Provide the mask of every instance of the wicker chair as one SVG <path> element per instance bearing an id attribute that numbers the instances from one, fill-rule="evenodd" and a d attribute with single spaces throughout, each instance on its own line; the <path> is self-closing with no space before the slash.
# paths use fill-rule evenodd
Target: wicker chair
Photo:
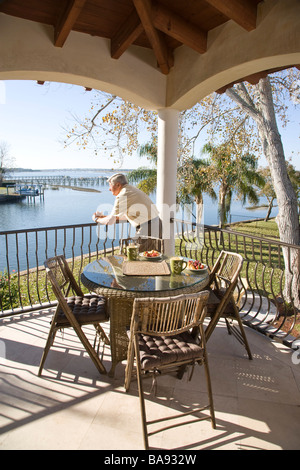
<path id="1" fill-rule="evenodd" d="M 140 252 L 148 251 L 152 250 L 156 250 L 161 253 L 164 253 L 164 242 L 163 240 L 159 238 L 149 237 L 139 237 L 137 238 L 133 238 L 121 239 L 120 242 L 120 251 L 123 255 L 124 254 L 127 246 L 132 243 L 136 243 L 138 244 L 140 248 Z"/>
<path id="2" fill-rule="evenodd" d="M 241 255 L 232 252 L 222 251 L 219 256 L 210 274 L 210 294 L 207 307 L 207 311 L 211 319 L 205 331 L 206 341 L 208 341 L 221 317 L 224 318 L 226 323 L 227 329 L 229 334 L 233 334 L 238 341 L 245 347 L 251 361 L 252 356 L 245 332 L 235 300 L 235 292 L 237 288 L 239 276 L 243 263 L 243 259 Z M 237 321 L 238 328 L 234 325 L 233 321 Z"/>
<path id="3" fill-rule="evenodd" d="M 125 377 L 125 390 L 129 390 L 132 377 L 137 375 L 145 450 L 149 445 L 148 438 L 152 433 L 148 433 L 148 426 L 163 421 L 178 418 L 207 409 L 211 410 L 209 416 L 200 415 L 199 420 L 209 419 L 215 429 L 215 420 L 212 393 L 206 351 L 205 336 L 203 332 L 203 323 L 206 313 L 205 305 L 209 296 L 209 292 L 205 291 L 200 293 L 164 298 L 139 298 L 134 300 L 132 320 L 131 319 L 130 337 Z M 191 409 L 187 412 L 166 417 L 153 421 L 147 421 L 142 381 L 142 377 L 151 377 L 155 380 L 157 374 L 177 372 L 178 376 L 182 376 L 182 369 L 190 365 L 194 368 L 195 364 L 204 365 L 205 369 L 209 404 L 201 408 Z M 199 328 L 200 334 L 200 344 L 191 335 L 190 330 L 195 327 Z M 169 427 L 177 426 L 186 423 L 182 422 Z M 158 432 L 167 428 L 162 428 L 154 432 Z M 134 367 L 134 356 L 135 358 L 136 367 Z"/>
<path id="4" fill-rule="evenodd" d="M 81 289 L 75 280 L 66 260 L 63 256 L 56 256 L 45 261 L 45 265 L 47 276 L 51 283 L 55 295 L 58 301 L 58 305 L 54 314 L 46 343 L 40 364 L 38 375 L 40 376 L 48 353 L 54 341 L 57 331 L 66 328 L 73 328 L 98 370 L 102 374 L 106 374 L 106 370 L 102 362 L 99 357 L 99 344 L 101 338 L 107 344 L 109 344 L 109 340 L 100 324 L 100 323 L 108 321 L 105 297 L 94 294 L 88 294 L 84 295 Z M 83 325 L 93 325 L 96 331 L 94 345 L 92 346 L 82 329 Z M 96 346 L 98 338 L 98 347 L 96 352 Z"/>

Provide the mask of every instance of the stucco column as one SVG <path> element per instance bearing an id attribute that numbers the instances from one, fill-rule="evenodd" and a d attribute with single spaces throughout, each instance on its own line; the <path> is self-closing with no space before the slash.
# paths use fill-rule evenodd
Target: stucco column
<path id="1" fill-rule="evenodd" d="M 177 168 L 178 135 L 179 111 L 169 108 L 165 108 L 158 111 L 158 151 L 157 174 L 157 197 L 156 204 L 159 211 L 162 224 L 162 235 L 165 242 L 165 253 L 169 255 L 173 255 L 175 250 L 174 227 L 174 223 L 170 223 L 170 218 L 176 216 L 176 190 Z"/>

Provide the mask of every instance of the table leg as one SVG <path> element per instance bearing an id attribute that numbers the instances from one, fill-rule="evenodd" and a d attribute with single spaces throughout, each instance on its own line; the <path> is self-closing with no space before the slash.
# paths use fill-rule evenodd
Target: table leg
<path id="1" fill-rule="evenodd" d="M 134 298 L 129 299 L 122 297 L 112 297 L 108 299 L 108 304 L 110 319 L 110 335 L 111 355 L 112 365 L 108 375 L 113 378 L 117 364 L 127 359 L 127 353 L 129 341 L 127 334 L 127 330 L 130 326 L 133 304 Z"/>

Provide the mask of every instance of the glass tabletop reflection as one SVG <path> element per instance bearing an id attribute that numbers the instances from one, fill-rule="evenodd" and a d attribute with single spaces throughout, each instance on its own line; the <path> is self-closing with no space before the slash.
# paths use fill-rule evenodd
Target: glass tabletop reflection
<path id="1" fill-rule="evenodd" d="M 120 255 L 112 255 L 93 261 L 84 268 L 82 275 L 82 279 L 83 285 L 85 279 L 97 286 L 105 288 L 118 289 L 128 291 L 148 292 L 152 291 L 163 291 L 174 290 L 201 284 L 206 285 L 209 277 L 207 270 L 200 273 L 194 273 L 186 269 L 181 274 L 157 275 L 149 275 L 145 276 L 141 275 L 127 275 L 123 274 L 123 263 L 128 259 L 124 256 Z M 163 258 L 169 266 L 169 258 L 164 256 Z M 148 263 L 148 260 L 144 260 L 143 263 Z M 157 259 L 156 263 L 161 262 Z"/>

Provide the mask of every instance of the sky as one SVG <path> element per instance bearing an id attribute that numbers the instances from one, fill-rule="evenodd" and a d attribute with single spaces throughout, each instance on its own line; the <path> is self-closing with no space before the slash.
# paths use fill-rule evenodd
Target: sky
<path id="1" fill-rule="evenodd" d="M 92 93 L 79 86 L 55 83 L 39 85 L 34 81 L 0 81 L 0 142 L 5 142 L 8 146 L 10 156 L 14 158 L 14 166 L 29 169 L 95 168 L 104 169 L 115 169 L 119 168 L 108 155 L 95 156 L 91 149 L 79 150 L 75 144 L 64 148 L 63 140 L 66 136 L 66 128 L 75 123 L 72 114 L 81 117 L 85 116 L 89 111 L 93 97 Z M 286 158 L 292 157 L 292 164 L 300 171 L 299 139 L 300 131 L 300 106 L 290 114 L 290 122 L 287 128 L 280 130 L 284 146 Z M 145 165 L 150 165 L 148 161 L 137 156 L 125 157 L 121 168 L 130 169 Z M 266 166 L 266 161 L 262 158 L 259 166 Z"/>

